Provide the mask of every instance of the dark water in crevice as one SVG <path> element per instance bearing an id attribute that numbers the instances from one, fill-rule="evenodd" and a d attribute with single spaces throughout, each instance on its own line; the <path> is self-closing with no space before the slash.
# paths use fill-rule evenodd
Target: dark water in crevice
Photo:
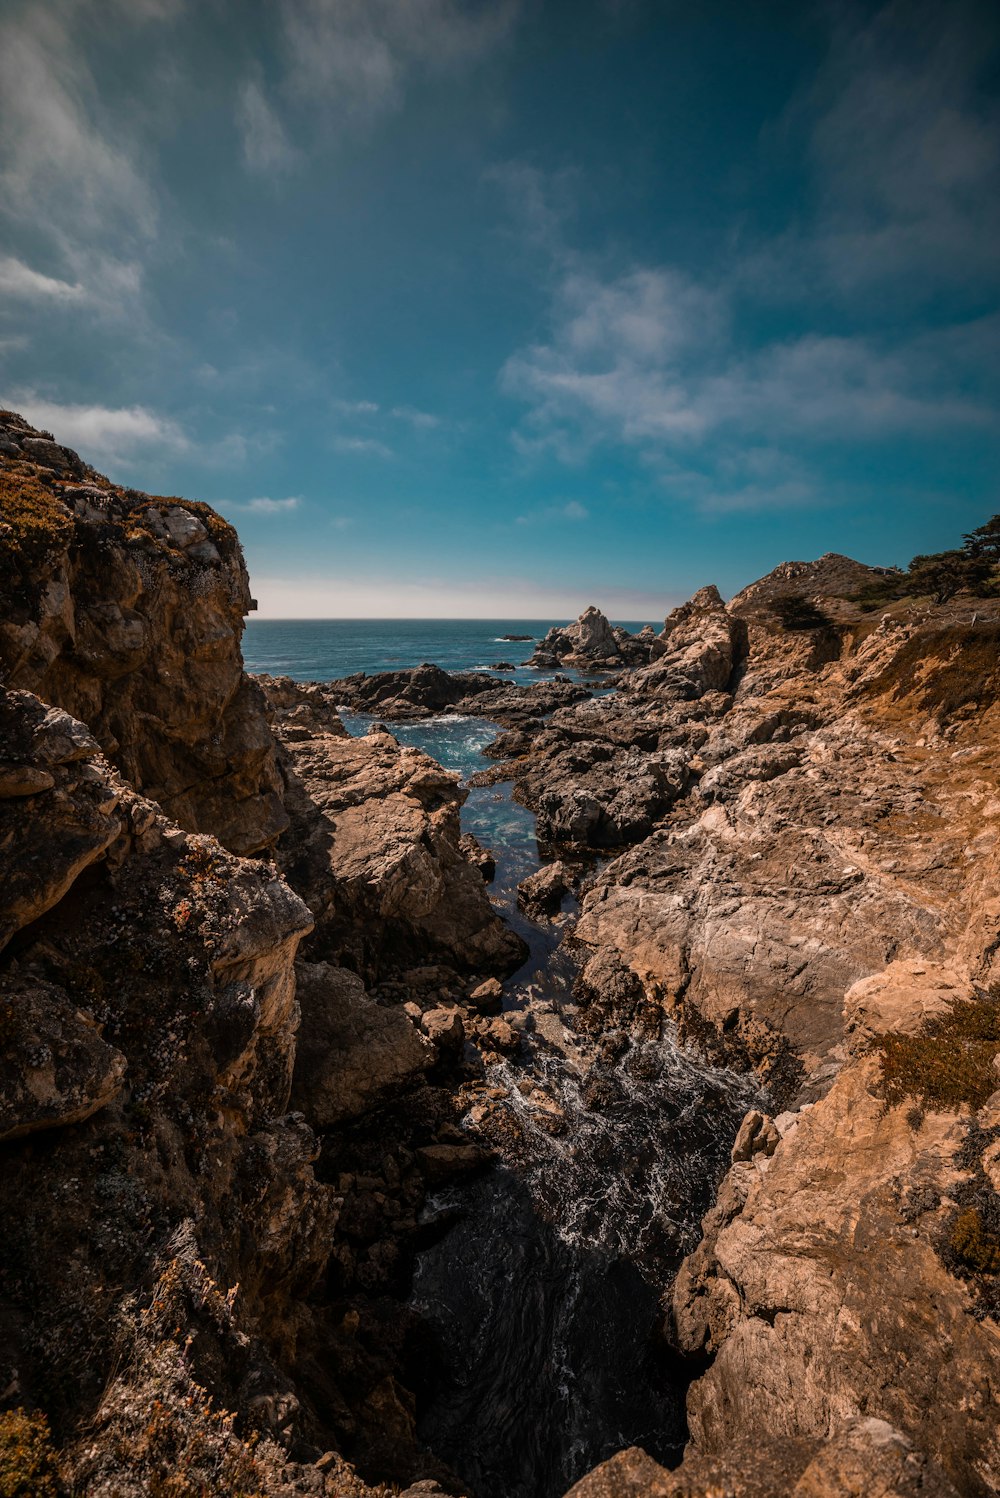
<path id="1" fill-rule="evenodd" d="M 559 1498 L 584 1472 L 622 1448 L 636 1443 L 668 1465 L 678 1461 L 685 1436 L 684 1397 L 689 1376 L 662 1337 L 662 1298 L 682 1258 L 697 1242 L 700 1219 L 712 1202 L 740 1120 L 757 1099 L 753 1079 L 716 1069 L 678 1045 L 672 1034 L 607 1050 L 572 1030 L 574 960 L 561 942 L 564 926 L 530 922 L 516 906 L 516 884 L 540 867 L 533 815 L 512 801 L 508 784 L 472 790 L 463 809 L 463 826 L 494 852 L 498 873 L 490 892 L 496 907 L 529 943 L 530 957 L 505 986 L 505 1007 L 527 1009 L 535 1025 L 518 1057 L 490 1065 L 490 1135 L 499 1145 L 502 1162 L 470 1182 L 460 1182 L 427 1203 L 424 1219 L 448 1224 L 416 1260 L 411 1304 L 424 1325 L 418 1366 L 408 1372 L 418 1400 L 418 1432 L 425 1445 L 455 1470 L 472 1498 Z M 392 727 L 392 732 L 466 777 L 486 764 L 480 752 L 499 730 L 484 719 L 443 717 Z M 344 714 L 351 732 L 364 733 L 371 719 Z"/>
<path id="2" fill-rule="evenodd" d="M 594 1465 L 624 1447 L 638 1444 L 667 1465 L 678 1461 L 684 1439 L 684 1398 L 689 1371 L 674 1358 L 662 1339 L 662 1296 L 682 1258 L 697 1243 L 699 1222 L 713 1198 L 740 1120 L 755 1096 L 748 1079 L 711 1069 L 668 1039 L 632 1045 L 617 1061 L 596 1060 L 588 1048 L 567 1055 L 537 1039 L 530 1055 L 492 1067 L 487 1080 L 505 1095 L 498 1109 L 509 1110 L 512 1142 L 499 1169 L 429 1205 L 431 1214 L 445 1206 L 458 1213 L 456 1222 L 417 1262 L 411 1302 L 424 1319 L 434 1353 L 420 1389 L 419 1430 L 423 1441 L 457 1471 L 478 1498 L 557 1498 Z"/>

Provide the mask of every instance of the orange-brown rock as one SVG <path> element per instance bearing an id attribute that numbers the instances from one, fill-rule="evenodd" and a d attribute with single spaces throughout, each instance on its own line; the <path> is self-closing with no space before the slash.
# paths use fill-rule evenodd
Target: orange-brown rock
<path id="1" fill-rule="evenodd" d="M 282 684 L 275 693 L 268 677 L 259 678 L 273 700 L 275 731 L 281 743 L 286 805 L 292 824 L 278 845 L 278 859 L 292 884 L 308 901 L 318 927 L 309 951 L 318 957 L 353 968 L 370 980 L 421 961 L 445 961 L 458 971 L 511 971 L 523 959 L 524 947 L 493 910 L 480 872 L 461 847 L 460 809 L 466 795 L 456 777 L 416 748 L 401 745 L 391 734 L 376 727 L 362 737 L 348 737 L 324 694 Z"/>
<path id="2" fill-rule="evenodd" d="M 211 832 L 235 852 L 250 853 L 272 843 L 287 824 L 281 803 L 272 741 L 261 692 L 244 674 L 240 646 L 244 617 L 252 602 L 236 531 L 205 505 L 144 494 L 112 484 L 9 411 L 0 415 L 0 539 L 6 559 L 0 583 L 0 663 L 9 686 L 26 688 L 86 724 L 117 769 L 187 829 Z"/>

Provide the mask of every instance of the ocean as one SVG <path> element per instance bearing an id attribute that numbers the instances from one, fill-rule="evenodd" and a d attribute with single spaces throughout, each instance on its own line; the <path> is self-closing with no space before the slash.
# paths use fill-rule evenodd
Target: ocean
<path id="1" fill-rule="evenodd" d="M 342 620 L 276 621 L 251 619 L 244 636 L 243 649 L 247 670 L 306 680 L 335 680 L 359 671 L 373 673 L 431 662 L 447 670 L 487 669 L 494 662 L 522 663 L 553 623 L 566 624 L 567 620 Z M 494 786 L 470 788 L 462 812 L 462 826 L 495 854 L 498 872 L 489 890 L 494 906 L 527 942 L 531 956 L 509 985 L 522 992 L 530 984 L 560 987 L 566 983 L 556 952 L 559 928 L 532 922 L 516 906 L 517 883 L 541 867 L 533 814 L 512 800 L 510 782 Z M 389 725 L 398 741 L 419 747 L 464 780 L 492 763 L 481 751 L 500 731 L 497 725 L 479 717 L 450 715 Z M 342 712 L 343 723 L 353 735 L 364 735 L 373 719 L 368 715 Z M 549 673 L 519 669 L 513 675 L 522 684 L 545 678 Z M 530 641 L 503 641 L 503 634 L 531 634 Z M 613 621 L 636 633 L 646 622 Z"/>
<path id="2" fill-rule="evenodd" d="M 265 620 L 250 618 L 244 637 L 243 648 L 247 669 L 304 680 L 330 681 L 361 671 L 372 673 L 409 667 L 429 662 L 449 671 L 487 668 L 500 661 L 518 666 L 531 655 L 535 644 L 554 624 L 565 625 L 568 620 L 455 620 L 403 619 Z M 611 621 L 635 633 L 648 621 Z M 515 677 L 523 683 L 539 679 L 538 672 L 518 670 Z M 508 642 L 501 638 L 508 632 L 533 636 L 530 641 Z M 656 630 L 662 629 L 661 621 L 650 621 Z"/>

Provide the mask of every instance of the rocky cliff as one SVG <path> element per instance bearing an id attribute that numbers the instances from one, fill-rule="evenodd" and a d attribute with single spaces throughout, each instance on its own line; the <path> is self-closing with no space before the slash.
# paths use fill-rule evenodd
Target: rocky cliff
<path id="1" fill-rule="evenodd" d="M 240 646 L 244 616 L 253 603 L 236 531 L 205 505 L 123 489 L 101 477 L 72 453 L 10 412 L 0 414 L 0 539 L 7 564 L 0 585 L 0 662 L 8 685 L 29 690 L 86 723 L 115 767 L 187 830 L 213 833 L 235 853 L 252 853 L 271 844 L 288 823 L 281 802 L 273 743 L 260 690 L 244 675 Z"/>
<path id="2" fill-rule="evenodd" d="M 873 572 L 835 555 L 810 564 L 786 564 L 726 605 L 707 589 L 668 619 L 656 660 L 620 678 L 618 694 L 557 711 L 538 734 L 522 736 L 497 774 L 512 774 L 557 848 L 625 846 L 585 891 L 575 936 L 593 951 L 579 991 L 598 1028 L 633 1023 L 616 998 L 620 963 L 638 978 L 649 1005 L 758 1072 L 770 1090 L 772 1114 L 748 1114 L 702 1241 L 664 1298 L 667 1330 L 686 1354 L 709 1362 L 689 1392 L 690 1447 L 681 1468 L 669 1473 L 639 1453 L 617 1458 L 574 1489 L 579 1498 L 633 1494 L 988 1494 L 1000 1486 L 994 1413 L 1000 1367 L 995 1276 L 1000 1269 L 1000 1198 L 994 1157 L 1000 1147 L 1000 1000 L 996 996 L 1000 608 L 993 599 L 911 600 L 870 612 L 855 601 Z"/>
<path id="3" fill-rule="evenodd" d="M 575 1486 L 574 1498 L 988 1494 L 1000 1488 L 995 1412 L 1000 1376 L 1000 907 L 997 876 L 1000 603 L 988 596 L 864 603 L 888 575 L 836 555 L 782 566 L 726 604 L 710 586 L 639 637 L 612 630 L 596 609 L 543 642 L 549 662 L 616 670 L 614 695 L 559 678 L 527 688 L 425 668 L 325 686 L 245 676 L 239 649 L 248 585 L 235 533 L 205 506 L 120 489 L 10 412 L 0 417 L 0 850 L 0 1211 L 0 1491 L 50 1495 L 365 1494 L 461 1492 L 463 1485 L 420 1437 L 416 1394 L 432 1360 L 409 1295 L 412 1263 L 495 1152 L 513 1169 L 526 1140 L 543 1139 L 538 1190 L 603 1166 L 642 1216 L 644 1191 L 689 1192 L 687 1140 L 707 1131 L 725 1174 L 692 1253 L 687 1237 L 653 1295 L 687 1401 L 688 1449 L 671 1471 L 639 1449 L 616 1454 Z M 390 720 L 450 711 L 490 716 L 501 727 L 484 780 L 512 779 L 552 859 L 522 887 L 521 906 L 573 929 L 563 956 L 581 969 L 565 1014 L 500 1015 L 501 983 L 525 952 L 488 897 L 489 856 L 461 833 L 458 779 L 380 726 L 350 738 L 336 710 L 341 702 Z M 642 1086 L 662 1042 L 711 1108 L 660 1092 L 627 1161 L 608 1153 L 608 1128 Z M 511 1068 L 537 1024 L 560 1094 Z M 530 1295 L 512 1311 L 521 1338 L 538 1337 Z M 587 1111 L 591 1135 L 574 1139 L 572 1107 Z M 678 1158 L 657 1160 L 659 1121 Z M 698 1182 L 698 1221 L 717 1175 Z"/>
<path id="4" fill-rule="evenodd" d="M 0 1203 L 0 1390 L 0 1483 L 6 1493 L 367 1493 L 339 1453 L 401 1481 L 440 1469 L 416 1441 L 411 1397 L 399 1378 L 404 1327 L 397 1283 L 426 1190 L 480 1158 L 454 1128 L 455 1006 L 446 1026 L 418 1025 L 404 1009 L 400 974 L 417 964 L 457 1000 L 489 974 L 516 966 L 523 946 L 494 913 L 460 828 L 457 778 L 384 734 L 349 740 L 330 706 L 289 683 L 256 684 L 243 674 L 239 643 L 250 593 L 235 532 L 205 506 L 122 490 L 10 412 L 0 422 L 0 661 L 0 836 L 4 876 L 0 892 Z M 396 988 L 378 1003 L 354 969 Z"/>

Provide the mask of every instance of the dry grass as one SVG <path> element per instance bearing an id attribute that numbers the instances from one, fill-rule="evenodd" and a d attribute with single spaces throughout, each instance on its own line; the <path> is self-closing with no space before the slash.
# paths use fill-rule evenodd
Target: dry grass
<path id="1" fill-rule="evenodd" d="M 59 1498 L 65 1491 L 60 1481 L 56 1455 L 50 1440 L 48 1423 L 42 1414 L 16 1409 L 0 1415 L 0 1498 Z"/>
<path id="2" fill-rule="evenodd" d="M 880 1091 L 890 1106 L 911 1099 L 922 1109 L 952 1111 L 966 1103 L 977 1110 L 1000 1085 L 1000 1075 L 993 1064 L 1000 1047 L 1000 999 L 992 994 L 981 999 L 956 1002 L 947 1013 L 927 1023 L 920 1034 L 911 1036 L 888 1033 L 877 1038 L 874 1048 L 880 1059 Z"/>

